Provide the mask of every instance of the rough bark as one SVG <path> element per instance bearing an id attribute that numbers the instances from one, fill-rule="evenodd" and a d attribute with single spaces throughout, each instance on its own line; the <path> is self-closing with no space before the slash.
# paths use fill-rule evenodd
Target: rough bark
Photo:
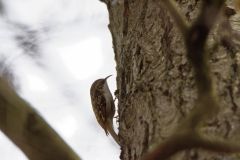
<path id="1" fill-rule="evenodd" d="M 185 46 L 183 38 L 167 9 L 161 4 L 154 0 L 129 0 L 113 6 L 110 2 L 106 2 L 108 8 L 110 21 L 109 28 L 111 32 L 113 40 L 113 46 L 115 54 L 117 77 L 119 125 L 119 135 L 121 146 L 121 153 L 120 158 L 124 160 L 132 160 L 139 159 L 156 145 L 161 142 L 174 133 L 180 123 L 191 111 L 197 96 L 196 84 L 193 71 L 192 66 L 187 60 Z M 239 62 L 239 57 L 238 42 L 237 38 L 233 38 L 234 43 L 229 43 L 228 38 L 233 35 L 232 30 L 224 27 L 225 22 L 229 20 L 221 16 L 208 38 L 208 48 L 210 52 L 210 59 L 211 69 L 220 99 L 220 110 L 217 115 L 205 124 L 202 130 L 206 135 L 214 138 L 218 137 L 237 141 L 240 137 L 240 109 L 239 111 L 240 98 L 239 77 L 240 79 Z M 212 152 L 200 149 L 191 149 L 180 152 L 170 159 L 188 160 L 193 159 L 197 160 L 210 159 L 229 160 L 236 156 Z M 190 24 L 197 17 L 200 10 L 201 0 L 182 0 L 178 2 L 178 6 Z"/>

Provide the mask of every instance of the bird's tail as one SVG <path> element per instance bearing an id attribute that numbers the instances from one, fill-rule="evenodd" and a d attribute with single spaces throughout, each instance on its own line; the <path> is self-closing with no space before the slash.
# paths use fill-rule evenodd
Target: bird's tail
<path id="1" fill-rule="evenodd" d="M 106 123 L 108 124 L 107 128 L 109 132 L 118 145 L 120 145 L 118 136 L 114 130 L 112 121 L 111 123 Z"/>

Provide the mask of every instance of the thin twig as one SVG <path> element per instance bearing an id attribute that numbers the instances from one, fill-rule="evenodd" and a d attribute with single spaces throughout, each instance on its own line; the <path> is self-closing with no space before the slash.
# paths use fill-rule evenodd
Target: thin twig
<path id="1" fill-rule="evenodd" d="M 186 30 L 187 32 L 189 26 L 188 26 L 187 22 L 184 17 L 181 13 L 179 9 L 177 8 L 176 3 L 172 0 L 162 0 L 167 8 L 168 10 L 171 14 L 183 35 L 184 37 L 186 33 Z"/>

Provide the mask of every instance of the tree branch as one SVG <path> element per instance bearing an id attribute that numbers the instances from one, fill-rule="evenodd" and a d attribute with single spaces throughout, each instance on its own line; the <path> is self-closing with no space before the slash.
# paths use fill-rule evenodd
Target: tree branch
<path id="1" fill-rule="evenodd" d="M 226 153 L 231 153 L 240 152 L 240 143 L 230 142 L 227 140 L 213 140 L 205 137 L 201 135 L 197 132 L 191 131 L 187 131 L 185 132 L 178 133 L 172 136 L 162 143 L 161 146 L 156 149 L 149 155 L 144 158 L 144 160 L 163 160 L 168 158 L 174 154 L 182 150 L 196 148 L 201 148 L 217 152 Z"/>
<path id="2" fill-rule="evenodd" d="M 217 152 L 232 153 L 240 151 L 240 144 L 235 143 L 221 140 L 211 140 L 203 136 L 199 133 L 199 129 L 206 120 L 214 115 L 219 108 L 219 101 L 217 96 L 215 87 L 213 81 L 212 74 L 210 70 L 209 58 L 209 54 L 206 50 L 206 42 L 208 35 L 214 24 L 226 0 L 205 0 L 203 3 L 202 9 L 200 14 L 196 21 L 190 28 L 184 27 L 184 21 L 178 10 L 177 10 L 172 1 L 163 0 L 172 15 L 177 23 L 180 29 L 183 33 L 187 50 L 187 55 L 188 59 L 192 64 L 194 68 L 195 72 L 196 81 L 198 90 L 198 97 L 194 107 L 192 111 L 182 123 L 174 135 L 170 137 L 156 148 L 152 153 L 145 158 L 145 160 L 150 160 L 165 159 L 169 157 L 175 153 L 181 150 L 192 148 L 201 148 Z"/>
<path id="3" fill-rule="evenodd" d="M 187 23 L 187 22 L 184 17 L 176 6 L 176 3 L 172 0 L 162 0 L 167 8 L 168 10 L 171 14 L 183 35 L 185 38 L 185 35 L 189 27 Z"/>
<path id="4" fill-rule="evenodd" d="M 76 154 L 50 126 L 44 120 L 34 109 L 17 95 L 8 85 L 4 80 L 0 79 L 0 128 L 3 133 L 24 152 L 27 157 L 32 160 L 56 159 L 59 160 L 81 160 Z"/>

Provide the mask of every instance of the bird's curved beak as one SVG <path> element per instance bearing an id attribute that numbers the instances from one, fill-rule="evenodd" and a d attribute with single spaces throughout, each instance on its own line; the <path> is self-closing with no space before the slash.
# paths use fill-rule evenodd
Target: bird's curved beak
<path id="1" fill-rule="evenodd" d="M 111 76 L 113 75 L 110 75 L 106 77 L 105 80 L 105 81 Z"/>

